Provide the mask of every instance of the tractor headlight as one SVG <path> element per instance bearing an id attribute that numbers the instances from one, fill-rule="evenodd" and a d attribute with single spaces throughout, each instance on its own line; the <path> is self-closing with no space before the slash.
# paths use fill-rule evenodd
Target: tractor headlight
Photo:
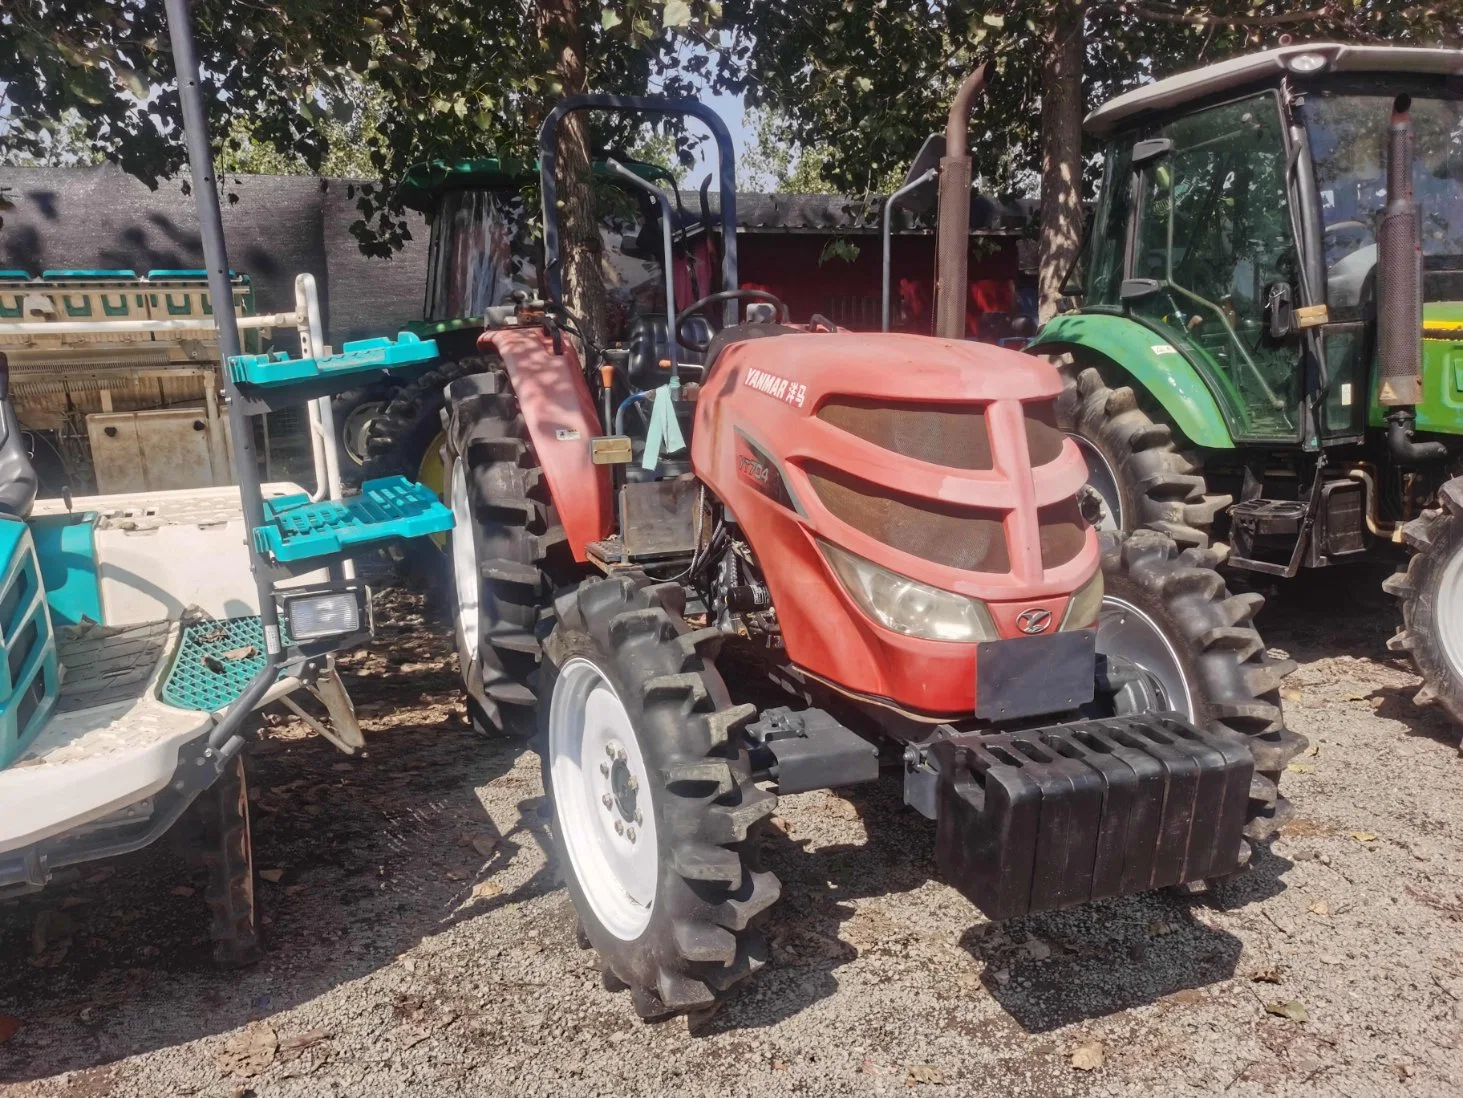
<path id="1" fill-rule="evenodd" d="M 1297 74 L 1307 75 L 1320 72 L 1326 68 L 1329 62 L 1325 54 L 1310 52 L 1293 55 L 1287 59 L 1286 64 L 1291 71 Z"/>
<path id="2" fill-rule="evenodd" d="M 368 626 L 362 607 L 362 591 L 359 587 L 343 590 L 313 590 L 296 594 L 286 593 L 282 601 L 290 637 L 295 643 L 315 641 L 361 633 Z"/>
<path id="3" fill-rule="evenodd" d="M 1088 582 L 1072 596 L 1060 626 L 1060 630 L 1073 630 L 1090 627 L 1096 623 L 1102 604 L 1104 593 L 1103 574 L 1100 567 Z"/>
<path id="4" fill-rule="evenodd" d="M 978 600 L 932 587 L 886 569 L 821 540 L 820 547 L 852 598 L 867 615 L 882 626 L 895 632 L 923 639 L 966 643 L 999 639 L 999 634 L 986 606 Z"/>

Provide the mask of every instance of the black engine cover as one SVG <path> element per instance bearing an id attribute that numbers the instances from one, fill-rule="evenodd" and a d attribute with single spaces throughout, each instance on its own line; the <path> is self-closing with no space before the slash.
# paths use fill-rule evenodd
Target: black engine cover
<path id="1" fill-rule="evenodd" d="M 931 745 L 929 758 L 938 770 L 936 861 L 942 874 L 993 920 L 1229 874 L 1238 868 L 1254 761 L 1249 746 L 1238 733 L 1204 731 L 1172 715 L 1146 715 L 1139 718 L 1111 718 L 1014 733 L 956 735 Z"/>

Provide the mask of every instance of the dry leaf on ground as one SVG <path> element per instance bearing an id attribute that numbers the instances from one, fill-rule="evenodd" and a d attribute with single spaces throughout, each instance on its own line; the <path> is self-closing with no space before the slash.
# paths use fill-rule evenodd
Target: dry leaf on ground
<path id="1" fill-rule="evenodd" d="M 1075 1048 L 1071 1056 L 1071 1065 L 1073 1069 L 1083 1071 L 1092 1071 L 1100 1069 L 1105 1061 L 1105 1048 L 1101 1041 L 1092 1040 L 1084 1042 Z"/>
<path id="2" fill-rule="evenodd" d="M 1264 1008 L 1267 1013 L 1286 1018 L 1299 1023 L 1308 1021 L 1309 1017 L 1307 1009 L 1304 1004 L 1297 1000 L 1277 1001 L 1265 1003 Z"/>
<path id="3" fill-rule="evenodd" d="M 943 1085 L 945 1081 L 943 1073 L 938 1069 L 929 1065 L 912 1065 L 909 1069 L 907 1081 L 907 1085 L 912 1086 L 919 1084 Z"/>
<path id="4" fill-rule="evenodd" d="M 274 1029 L 264 1022 L 255 1022 L 230 1037 L 216 1057 L 216 1063 L 220 1070 L 228 1074 L 248 1076 L 257 1075 L 271 1066 L 275 1061 L 279 1047 L 279 1038 Z"/>

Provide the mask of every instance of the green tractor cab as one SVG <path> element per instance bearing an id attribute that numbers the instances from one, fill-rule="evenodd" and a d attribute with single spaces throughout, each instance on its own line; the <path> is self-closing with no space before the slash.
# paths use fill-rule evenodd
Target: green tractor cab
<path id="1" fill-rule="evenodd" d="M 1449 50 L 1328 44 L 1286 46 L 1173 76 L 1116 98 L 1089 115 L 1085 128 L 1105 146 L 1103 183 L 1083 251 L 1064 288 L 1078 303 L 1046 324 L 1030 349 L 1067 358 L 1063 424 L 1089 459 L 1089 517 L 1113 529 L 1156 528 L 1189 545 L 1228 541 L 1228 566 L 1269 576 L 1411 551 L 1409 566 L 1386 586 L 1403 600 L 1404 628 L 1391 644 L 1410 653 L 1426 681 L 1420 699 L 1436 698 L 1463 721 L 1463 481 L 1463 302 L 1463 53 Z"/>

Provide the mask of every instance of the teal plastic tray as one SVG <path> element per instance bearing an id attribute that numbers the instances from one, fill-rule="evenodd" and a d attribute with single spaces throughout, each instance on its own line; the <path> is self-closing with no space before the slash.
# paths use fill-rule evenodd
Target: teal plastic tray
<path id="1" fill-rule="evenodd" d="M 211 619 L 191 623 L 184 628 L 178 653 L 162 690 L 162 701 L 174 707 L 211 713 L 232 704 L 265 665 L 265 644 L 260 620 L 257 616 L 232 619 Z M 292 642 L 285 636 L 282 643 L 288 645 Z M 285 633 L 285 623 L 281 620 L 281 633 Z"/>
<path id="2" fill-rule="evenodd" d="M 284 386 L 310 380 L 369 370 L 390 369 L 432 360 L 439 356 L 435 340 L 423 340 L 409 332 L 401 332 L 395 340 L 383 337 L 346 343 L 340 353 L 320 358 L 292 359 L 287 352 L 234 356 L 229 361 L 230 376 L 235 384 L 266 388 Z"/>
<path id="3" fill-rule="evenodd" d="M 253 532 L 257 549 L 277 561 L 289 562 L 327 556 L 397 538 L 410 538 L 445 532 L 453 526 L 452 512 L 426 487 L 397 476 L 364 482 L 358 495 L 343 500 L 311 503 L 305 494 L 280 497 L 263 503 L 267 524 Z"/>

